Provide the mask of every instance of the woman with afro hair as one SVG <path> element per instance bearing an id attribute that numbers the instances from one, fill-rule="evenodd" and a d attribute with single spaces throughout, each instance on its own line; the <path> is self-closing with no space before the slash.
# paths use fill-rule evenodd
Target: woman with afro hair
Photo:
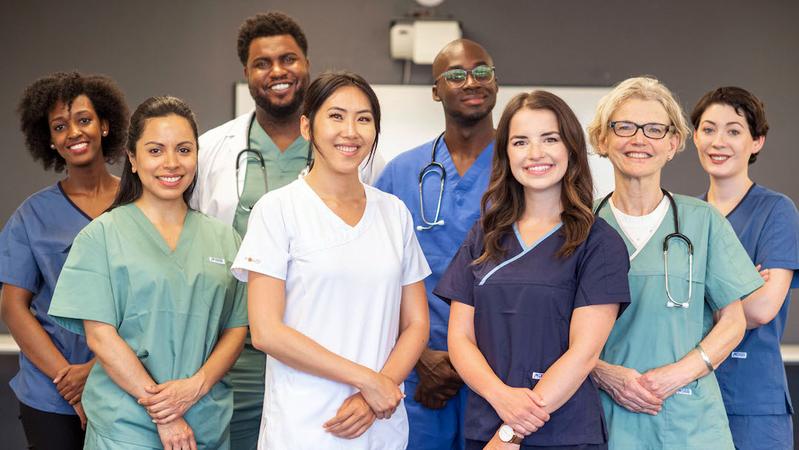
<path id="1" fill-rule="evenodd" d="M 41 162 L 44 169 L 67 173 L 60 181 L 32 195 L 20 205 L 0 233 L 0 273 L 2 318 L 20 348 L 19 371 L 9 384 L 20 402 L 20 417 L 30 449 L 78 449 L 83 447 L 85 416 L 80 402 L 84 385 L 94 360 L 84 338 L 56 325 L 47 314 L 55 284 L 75 237 L 81 229 L 110 206 L 118 190 L 120 180 L 110 173 L 106 164 L 115 162 L 123 153 L 128 119 L 128 109 L 122 92 L 112 80 L 104 76 L 59 72 L 41 78 L 27 87 L 17 108 L 27 147 L 34 159 Z"/>

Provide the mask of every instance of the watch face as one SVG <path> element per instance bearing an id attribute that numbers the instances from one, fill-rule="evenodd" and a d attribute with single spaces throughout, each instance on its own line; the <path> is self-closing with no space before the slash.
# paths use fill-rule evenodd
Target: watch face
<path id="1" fill-rule="evenodd" d="M 498 434 L 501 441 L 506 443 L 510 442 L 513 438 L 515 434 L 512 428 L 509 425 L 505 424 L 499 428 L 499 432 Z"/>

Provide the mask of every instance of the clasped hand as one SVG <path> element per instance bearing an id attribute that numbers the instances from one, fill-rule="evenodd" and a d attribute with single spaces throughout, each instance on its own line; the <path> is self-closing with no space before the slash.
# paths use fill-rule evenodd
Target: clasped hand
<path id="1" fill-rule="evenodd" d="M 551 417 L 545 409 L 546 405 L 540 395 L 528 388 L 517 388 L 506 386 L 487 399 L 504 423 L 512 427 L 518 435 L 527 436 L 539 430 Z"/>
<path id="2" fill-rule="evenodd" d="M 684 379 L 678 367 L 674 363 L 650 370 L 643 374 L 633 369 L 621 366 L 613 366 L 604 377 L 595 377 L 601 388 L 607 392 L 613 398 L 616 403 L 633 412 L 657 415 L 660 411 L 665 400 L 690 381 Z"/>
<path id="3" fill-rule="evenodd" d="M 463 383 L 457 372 L 451 363 L 447 352 L 425 349 L 416 365 L 416 370 L 419 380 L 414 396 L 415 401 L 427 408 L 434 409 L 442 409 L 449 400 L 457 394 Z"/>
<path id="4" fill-rule="evenodd" d="M 150 395 L 138 399 L 138 403 L 143 406 L 156 424 L 165 424 L 182 417 L 200 398 L 202 383 L 195 375 L 188 378 L 173 380 L 161 384 L 145 387 L 145 391 Z"/>

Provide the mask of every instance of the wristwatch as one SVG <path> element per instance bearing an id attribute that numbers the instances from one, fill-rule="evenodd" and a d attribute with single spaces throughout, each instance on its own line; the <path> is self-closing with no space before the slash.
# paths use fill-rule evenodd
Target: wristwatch
<path id="1" fill-rule="evenodd" d="M 504 424 L 498 429 L 498 436 L 500 440 L 504 443 L 521 444 L 523 440 L 523 436 L 518 436 L 514 431 L 511 426 Z"/>

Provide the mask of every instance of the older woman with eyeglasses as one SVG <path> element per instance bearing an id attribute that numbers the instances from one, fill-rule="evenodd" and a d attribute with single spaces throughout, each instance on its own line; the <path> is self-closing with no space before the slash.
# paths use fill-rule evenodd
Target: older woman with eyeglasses
<path id="1" fill-rule="evenodd" d="M 742 338 L 746 323 L 740 299 L 760 287 L 763 282 L 729 224 L 715 208 L 698 199 L 669 193 L 661 187 L 661 170 L 684 146 L 690 131 L 679 105 L 669 90 L 655 78 L 639 77 L 623 81 L 601 100 L 595 117 L 588 130 L 591 143 L 600 155 L 609 158 L 614 167 L 615 191 L 597 202 L 595 212 L 617 230 L 624 240 L 630 256 L 629 280 L 632 304 L 617 320 L 592 375 L 601 390 L 611 449 L 732 449 L 733 445 L 719 387 L 713 372 Z"/>

